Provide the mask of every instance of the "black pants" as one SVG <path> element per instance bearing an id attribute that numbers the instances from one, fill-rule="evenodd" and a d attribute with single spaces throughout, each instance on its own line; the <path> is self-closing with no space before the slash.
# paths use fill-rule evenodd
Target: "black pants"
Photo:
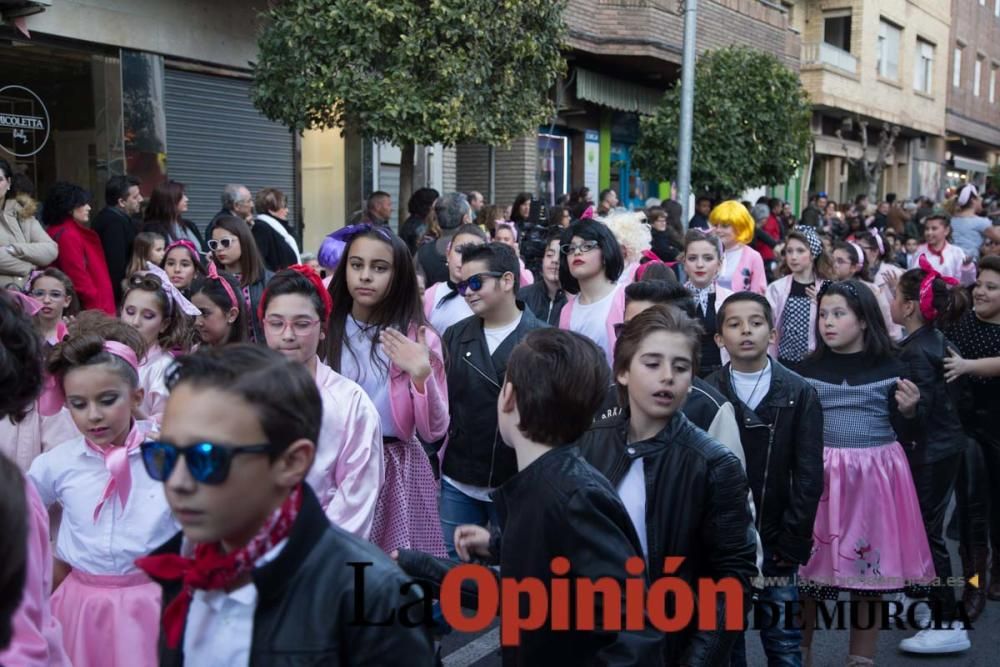
<path id="1" fill-rule="evenodd" d="M 930 599 L 939 603 L 942 611 L 942 621 L 949 622 L 953 620 L 956 603 L 955 589 L 947 584 L 948 578 L 954 576 L 944 534 L 944 520 L 950 498 L 962 469 L 964 457 L 963 453 L 956 453 L 943 460 L 927 464 L 911 465 L 912 476 L 931 553 L 936 576 L 940 584 L 931 588 Z"/>
<path id="2" fill-rule="evenodd" d="M 965 550 L 987 546 L 992 542 L 1000 551 L 1000 437 L 996 432 L 996 427 L 987 425 L 986 415 L 982 415 L 977 426 L 970 430 L 969 434 L 974 441 L 967 449 L 957 483 L 956 494 L 960 523 L 961 544 Z"/>

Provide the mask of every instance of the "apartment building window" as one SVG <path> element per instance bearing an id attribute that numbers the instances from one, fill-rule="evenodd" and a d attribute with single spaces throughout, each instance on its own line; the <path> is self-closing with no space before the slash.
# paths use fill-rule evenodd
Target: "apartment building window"
<path id="1" fill-rule="evenodd" d="M 982 68 L 984 59 L 981 57 L 977 57 L 974 64 L 973 96 L 980 97 L 981 88 Z"/>
<path id="2" fill-rule="evenodd" d="M 995 104 L 996 100 L 996 83 L 998 66 L 994 64 L 990 68 L 989 91 L 989 104 Z"/>
<path id="3" fill-rule="evenodd" d="M 877 70 L 879 75 L 886 79 L 899 80 L 899 53 L 901 32 L 900 28 L 882 19 L 879 26 L 878 41 L 878 59 Z"/>
<path id="4" fill-rule="evenodd" d="M 1000 0 L 995 0 L 994 7 L 994 14 L 996 17 L 1000 17 Z"/>
<path id="5" fill-rule="evenodd" d="M 963 50 L 961 47 L 956 47 L 954 51 L 953 72 L 953 87 L 959 88 L 961 84 L 961 74 Z"/>
<path id="6" fill-rule="evenodd" d="M 841 50 L 849 53 L 851 50 L 851 14 L 849 10 L 848 11 L 828 12 L 824 13 L 824 42 Z"/>
<path id="7" fill-rule="evenodd" d="M 917 39 L 916 54 L 914 72 L 914 89 L 927 94 L 931 94 L 932 88 L 932 79 L 934 55 L 934 46 L 925 40 Z"/>

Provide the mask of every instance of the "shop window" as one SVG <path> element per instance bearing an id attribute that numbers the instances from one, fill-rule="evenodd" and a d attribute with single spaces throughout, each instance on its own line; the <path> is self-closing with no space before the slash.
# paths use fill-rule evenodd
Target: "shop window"
<path id="1" fill-rule="evenodd" d="M 542 201 L 551 206 L 555 205 L 558 197 L 569 192 L 569 137 L 541 132 L 538 136 L 538 191 Z"/>

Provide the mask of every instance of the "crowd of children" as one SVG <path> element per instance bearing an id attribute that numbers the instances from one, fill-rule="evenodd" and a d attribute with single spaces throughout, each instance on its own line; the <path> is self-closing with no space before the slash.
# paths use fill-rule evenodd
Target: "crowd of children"
<path id="1" fill-rule="evenodd" d="M 95 666 L 209 664 L 435 664 L 433 635 L 447 630 L 431 601 L 438 591 L 409 579 L 430 561 L 443 573 L 468 560 L 498 566 L 500 577 L 540 581 L 611 578 L 623 596 L 593 596 L 595 627 L 547 617 L 522 630 L 520 645 L 503 647 L 504 664 L 745 665 L 747 633 L 724 622 L 735 608 L 756 622 L 770 664 L 810 664 L 818 607 L 845 593 L 863 611 L 846 645 L 849 665 L 873 665 L 878 631 L 865 617 L 868 601 L 896 599 L 932 618 L 900 647 L 915 653 L 955 652 L 971 646 L 967 627 L 1000 592 L 1000 443 L 992 426 L 1000 381 L 1000 258 L 970 253 L 943 210 L 925 219 L 926 243 L 914 249 L 908 270 L 894 266 L 877 230 L 829 244 L 808 225 L 788 230 L 766 265 L 754 245 L 755 220 L 740 202 L 722 202 L 707 214 L 708 229 L 667 235 L 663 220 L 585 218 L 551 231 L 536 275 L 519 256 L 517 223 L 455 224 L 444 246 L 442 282 L 428 285 L 407 244 L 385 225 L 360 222 L 332 233 L 321 256 L 326 265 L 267 270 L 245 220 L 221 215 L 212 226 L 205 255 L 191 240 L 139 233 L 116 305 L 101 299 L 69 258 L 0 293 L 0 381 L 13 388 L 0 407 L 1 512 L 0 591 L 18 588 L 20 604 L 0 604 L 0 664 Z M 692 620 L 665 634 L 627 604 L 626 589 L 655 590 L 664 576 L 697 590 L 702 581 L 737 581 L 739 596 L 720 596 L 708 628 L 709 600 L 694 599 Z M 982 583 L 955 594 L 944 523 L 952 496 L 958 506 L 963 574 Z M 67 192 L 67 211 L 50 211 L 69 232 L 58 243 L 87 245 L 72 222 L 79 193 Z M 669 265 L 650 250 L 654 241 L 673 247 Z M 804 610 L 795 624 L 787 621 L 789 602 Z"/>

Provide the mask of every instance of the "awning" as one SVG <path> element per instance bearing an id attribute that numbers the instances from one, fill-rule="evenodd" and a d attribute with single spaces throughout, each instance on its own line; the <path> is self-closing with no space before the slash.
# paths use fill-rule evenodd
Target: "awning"
<path id="1" fill-rule="evenodd" d="M 984 174 L 989 172 L 990 168 L 986 162 L 981 161 L 954 155 L 953 160 L 954 168 Z"/>
<path id="2" fill-rule="evenodd" d="M 576 72 L 576 95 L 579 99 L 586 100 L 595 104 L 617 110 L 651 115 L 655 112 L 663 92 L 618 79 L 577 67 Z"/>

